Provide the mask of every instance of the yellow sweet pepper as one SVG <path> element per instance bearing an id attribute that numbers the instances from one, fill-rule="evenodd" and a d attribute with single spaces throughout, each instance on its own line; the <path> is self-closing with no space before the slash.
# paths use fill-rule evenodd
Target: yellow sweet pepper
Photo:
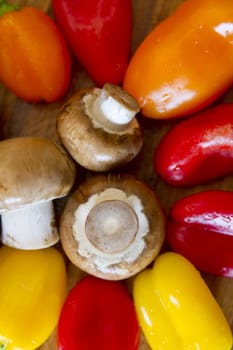
<path id="1" fill-rule="evenodd" d="M 0 288 L 0 349 L 9 350 L 31 350 L 40 346 L 49 336 L 56 326 L 66 293 L 66 270 L 63 257 L 59 251 L 54 248 L 47 248 L 42 250 L 28 251 L 19 250 L 5 246 L 0 248 L 0 275 L 1 279 Z"/>
<path id="2" fill-rule="evenodd" d="M 154 350 L 230 350 L 232 347 L 232 333 L 227 321 L 220 307 L 214 298 L 200 274 L 192 264 L 184 257 L 176 253 L 171 252 L 167 252 L 160 255 L 156 260 L 152 269 L 147 269 L 138 274 L 135 278 L 133 285 L 133 296 L 140 325 L 150 346 Z"/>

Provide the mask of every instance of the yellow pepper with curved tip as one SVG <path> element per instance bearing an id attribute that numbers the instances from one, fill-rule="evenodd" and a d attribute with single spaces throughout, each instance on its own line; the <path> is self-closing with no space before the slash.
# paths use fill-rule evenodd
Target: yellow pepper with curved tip
<path id="1" fill-rule="evenodd" d="M 0 248 L 0 274 L 1 278 L 0 289 L 0 349 L 9 350 L 31 350 L 40 346 L 50 335 L 56 326 L 62 306 L 64 302 L 66 293 L 66 270 L 63 257 L 59 251 L 54 248 L 47 248 L 42 250 L 26 251 L 4 246 Z"/>
<path id="2" fill-rule="evenodd" d="M 168 252 L 160 255 L 156 260 L 152 269 L 147 269 L 138 274 L 135 278 L 133 286 L 133 296 L 140 325 L 150 346 L 154 350 L 230 350 L 232 347 L 232 333 L 224 314 L 217 302 L 214 298 L 200 274 L 192 264 L 186 258 L 176 253 Z"/>

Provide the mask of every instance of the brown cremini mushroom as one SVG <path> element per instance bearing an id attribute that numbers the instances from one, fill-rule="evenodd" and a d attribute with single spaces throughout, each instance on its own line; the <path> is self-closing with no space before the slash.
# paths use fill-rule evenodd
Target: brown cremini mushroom
<path id="1" fill-rule="evenodd" d="M 1 159 L 0 168 L 0 209 L 2 225 L 2 235 L 1 239 L 4 244 L 20 249 L 41 249 L 55 244 L 59 239 L 55 221 L 55 214 L 52 200 L 67 195 L 74 183 L 76 170 L 74 162 L 72 160 L 62 147 L 46 138 L 34 137 L 20 137 L 6 140 L 0 142 L 0 155 Z"/>
<path id="2" fill-rule="evenodd" d="M 143 269 L 154 260 L 161 248 L 165 237 L 165 217 L 156 194 L 143 182 L 130 175 L 110 175 L 97 175 L 87 178 L 72 195 L 68 198 L 60 219 L 60 227 L 61 243 L 66 254 L 72 263 L 84 271 L 101 278 L 113 280 L 127 279 Z"/>
<path id="3" fill-rule="evenodd" d="M 98 172 L 111 170 L 129 162 L 138 154 L 142 147 L 143 143 L 143 139 L 141 129 L 135 115 L 139 112 L 139 108 L 135 99 L 119 86 L 106 83 L 102 89 L 95 87 L 81 90 L 68 100 L 62 108 L 57 120 L 57 131 L 64 146 L 75 160 L 82 166 L 87 169 Z"/>

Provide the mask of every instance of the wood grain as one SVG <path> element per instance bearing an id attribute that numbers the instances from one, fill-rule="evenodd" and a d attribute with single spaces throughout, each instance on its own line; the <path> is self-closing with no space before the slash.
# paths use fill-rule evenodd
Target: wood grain
<path id="1" fill-rule="evenodd" d="M 0 113 L 1 131 L 0 135 L 1 139 L 27 135 L 41 136 L 45 136 L 57 141 L 59 140 L 56 131 L 56 120 L 59 108 L 63 101 L 47 105 L 43 103 L 35 105 L 26 103 L 15 96 L 0 84 Z M 211 189 L 216 188 L 233 190 L 233 186 L 232 175 L 221 180 L 213 182 L 206 186 L 199 186 L 183 189 L 178 189 L 170 186 L 161 181 L 154 171 L 152 164 L 152 159 L 154 150 L 161 138 L 166 132 L 175 122 L 146 120 L 140 116 L 138 117 L 144 131 L 144 146 L 138 157 L 121 171 L 133 173 L 138 177 L 148 183 L 157 193 L 160 199 L 165 212 L 168 213 L 173 203 L 178 199 L 188 194 L 204 189 Z M 134 24 L 132 43 L 132 54 L 137 47 L 149 31 L 160 21 L 167 17 L 183 0 L 133 0 Z M 233 326 L 233 279 L 223 278 L 209 275 L 205 275 L 204 277 L 215 297 L 222 308 L 231 326 Z M 68 94 L 63 98 L 68 98 L 72 93 L 80 88 L 89 86 L 93 83 L 84 70 L 80 67 L 78 63 L 74 61 L 72 82 Z M 11 0 L 11 3 L 16 3 L 22 5 L 32 5 L 38 7 L 52 15 L 51 5 L 49 0 Z M 79 280 L 83 273 L 69 263 L 67 264 L 68 274 L 68 290 Z M 56 329 L 45 344 L 39 350 L 57 350 L 56 339 Z M 220 99 L 233 102 L 233 89 Z M 142 334 L 140 348 L 140 350 L 150 350 Z M 64 202 L 56 202 L 57 207 L 62 208 Z M 81 170 L 80 179 L 84 176 Z"/>

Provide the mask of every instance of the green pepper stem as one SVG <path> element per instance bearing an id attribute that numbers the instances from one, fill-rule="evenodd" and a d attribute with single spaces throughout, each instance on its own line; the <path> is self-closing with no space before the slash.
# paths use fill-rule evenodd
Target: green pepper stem
<path id="1" fill-rule="evenodd" d="M 8 4 L 5 0 L 0 0 L 0 16 L 2 16 L 7 13 L 10 12 L 15 11 L 19 9 L 19 6 L 17 5 Z"/>
<path id="2" fill-rule="evenodd" d="M 6 350 L 6 344 L 0 343 L 0 350 Z"/>

